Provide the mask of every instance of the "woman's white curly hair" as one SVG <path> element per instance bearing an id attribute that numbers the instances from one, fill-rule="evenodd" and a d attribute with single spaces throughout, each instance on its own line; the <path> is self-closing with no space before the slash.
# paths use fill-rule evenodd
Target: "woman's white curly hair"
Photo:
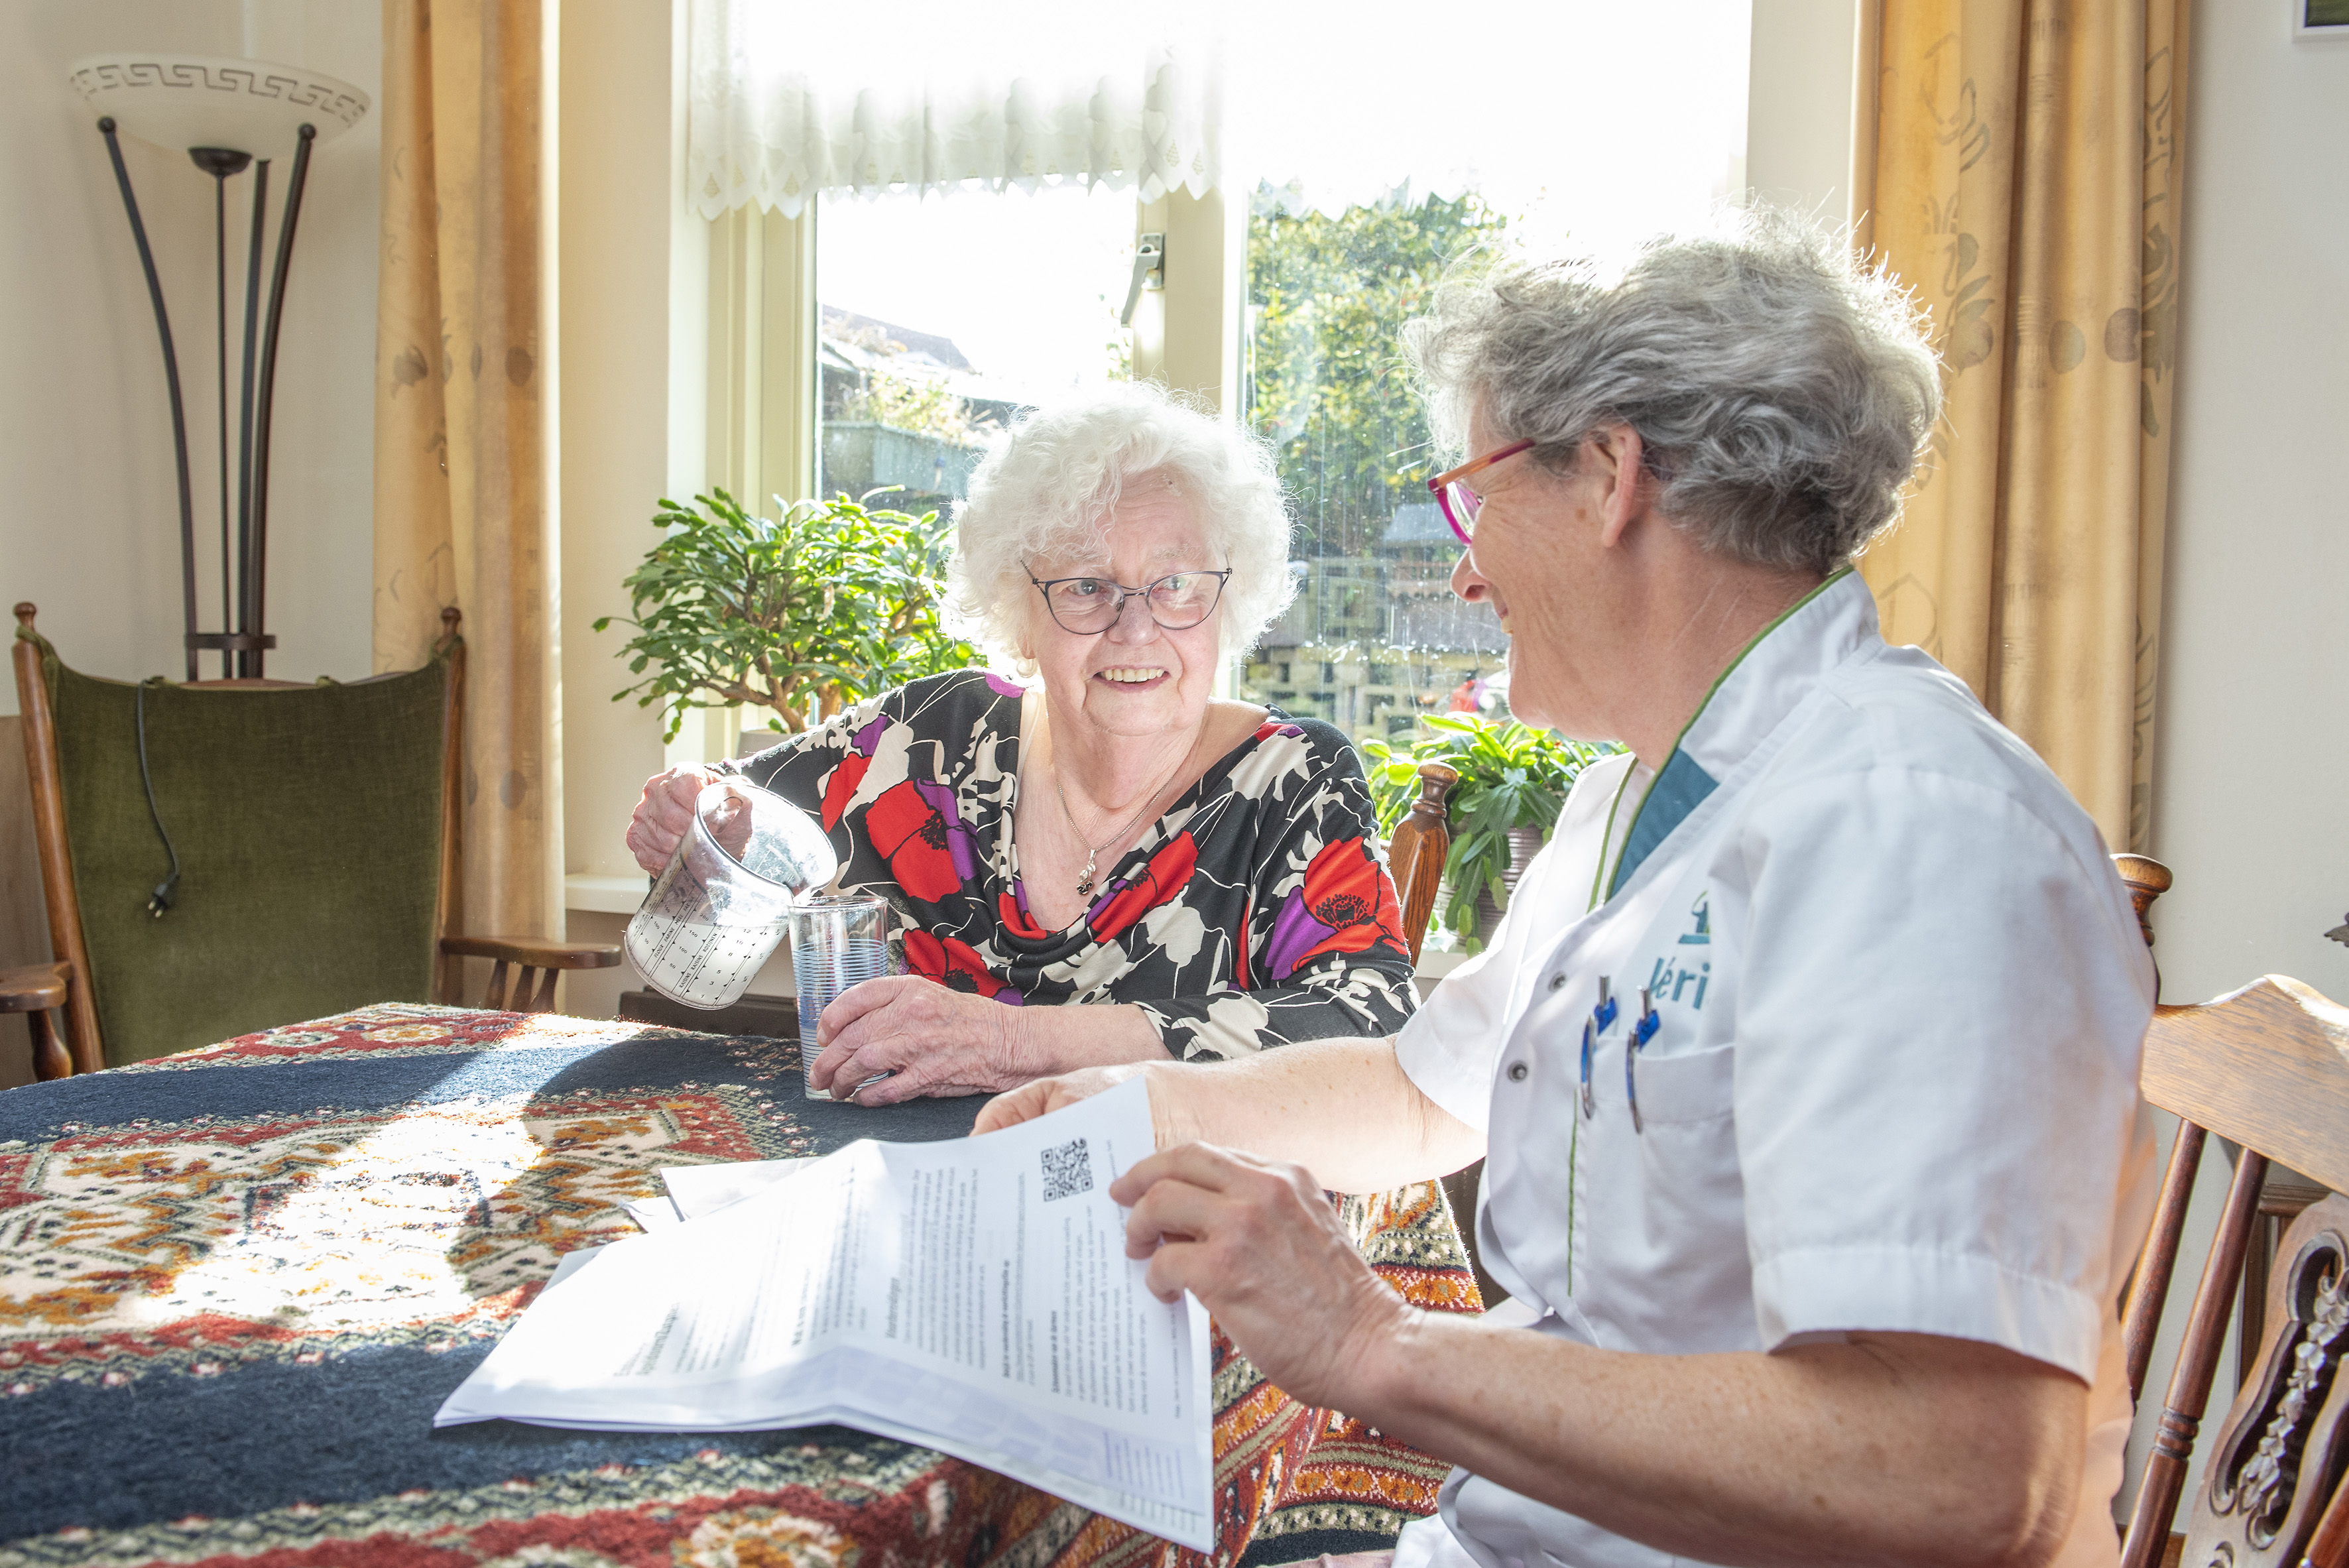
<path id="1" fill-rule="evenodd" d="M 1124 488 L 1143 475 L 1165 476 L 1192 505 L 1211 548 L 1232 571 L 1221 600 L 1221 648 L 1226 656 L 1250 647 L 1294 596 L 1295 585 L 1287 565 L 1290 529 L 1269 451 L 1261 443 L 1153 383 L 1111 384 L 1076 401 L 1034 412 L 996 440 L 968 482 L 968 498 L 956 505 L 957 547 L 949 570 L 948 599 L 968 634 L 1023 675 L 1034 673 L 1030 627 L 1044 607 L 1029 577 L 1029 562 L 1092 546 Z"/>

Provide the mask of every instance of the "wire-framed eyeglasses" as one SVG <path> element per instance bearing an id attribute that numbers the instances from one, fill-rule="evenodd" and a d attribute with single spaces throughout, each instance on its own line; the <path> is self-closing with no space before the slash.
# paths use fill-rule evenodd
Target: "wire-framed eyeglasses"
<path id="1" fill-rule="evenodd" d="M 1474 459 L 1427 481 L 1453 531 L 1464 544 L 1471 544 L 1475 520 L 1482 504 L 1482 497 L 1463 482 L 1466 477 L 1534 447 L 1537 441 L 1523 438 Z"/>
<path id="2" fill-rule="evenodd" d="M 1043 595 L 1049 613 L 1061 628 L 1078 635 L 1104 633 L 1117 623 L 1129 598 L 1140 597 L 1154 624 L 1166 630 L 1182 630 L 1199 624 L 1214 612 L 1232 570 L 1226 569 L 1170 573 L 1139 587 L 1128 587 L 1103 577 L 1080 576 L 1050 580 L 1030 579 Z"/>

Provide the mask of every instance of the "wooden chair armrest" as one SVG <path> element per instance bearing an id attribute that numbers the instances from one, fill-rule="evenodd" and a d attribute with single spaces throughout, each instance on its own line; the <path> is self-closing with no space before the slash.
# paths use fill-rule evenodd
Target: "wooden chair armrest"
<path id="1" fill-rule="evenodd" d="M 42 1011 L 63 1006 L 67 999 L 71 965 L 59 961 L 0 971 L 0 1014 Z"/>
<path id="2" fill-rule="evenodd" d="M 621 949 L 616 944 L 553 943 L 536 939 L 492 936 L 446 936 L 439 944 L 443 954 L 479 957 L 544 969 L 565 970 L 597 969 L 616 966 L 621 961 Z"/>

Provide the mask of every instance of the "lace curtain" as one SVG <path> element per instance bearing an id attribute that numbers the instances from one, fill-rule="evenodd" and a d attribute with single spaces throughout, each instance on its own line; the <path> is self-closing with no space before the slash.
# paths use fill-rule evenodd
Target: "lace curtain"
<path id="1" fill-rule="evenodd" d="M 1260 205 L 1337 214 L 1351 206 L 1476 191 L 1515 215 L 1557 201 L 1583 238 L 1610 242 L 1643 238 L 1743 190 L 1748 0 L 1682 0 L 1671 6 L 1624 6 L 1619 0 L 1552 0 L 1537 28 L 1464 61 L 1417 0 L 1356 0 L 1343 10 L 1191 0 L 1175 15 L 1065 0 L 1026 0 L 1009 13 L 985 12 L 960 0 L 894 0 L 886 8 L 783 5 L 772 0 L 692 0 L 688 187 L 708 218 L 752 203 L 795 217 L 814 191 L 941 192 L 1075 182 L 1135 189 L 1147 201 L 1175 188 L 1244 190 Z"/>
<path id="2" fill-rule="evenodd" d="M 1098 6 L 1039 0 L 1019 9 L 1018 25 L 968 5 L 902 0 L 883 15 L 863 7 L 781 6 L 766 0 L 692 0 L 688 182 L 697 211 L 710 219 L 750 203 L 795 217 L 816 191 L 947 192 L 975 180 L 991 191 L 1070 182 L 1133 189 L 1151 201 L 1179 186 L 1202 196 L 1221 179 L 1222 80 L 1220 50 L 1207 39 L 1170 41 Z"/>

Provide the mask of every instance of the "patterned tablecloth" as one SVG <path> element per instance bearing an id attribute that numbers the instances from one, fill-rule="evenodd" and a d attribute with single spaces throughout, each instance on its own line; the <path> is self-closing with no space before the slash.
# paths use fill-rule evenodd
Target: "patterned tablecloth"
<path id="1" fill-rule="evenodd" d="M 859 1135 L 916 1140 L 966 1133 L 978 1101 L 929 1101 L 885 1112 L 802 1100 L 795 1043 L 685 1034 L 631 1024 L 387 1004 L 115 1071 L 0 1092 L 0 1564 L 207 1564 L 223 1568 L 654 1567 L 1199 1562 L 1190 1553 L 960 1460 L 839 1428 L 723 1435 L 587 1434 L 493 1422 L 433 1431 L 429 1417 L 541 1288 L 561 1254 L 635 1233 L 620 1202 L 657 1194 L 656 1166 L 825 1152 Z M 1218 1565 L 1371 1548 L 1433 1509 L 1444 1466 L 1337 1413 L 1299 1407 L 1216 1336 L 1215 1371 Z M 1408 1298 L 1433 1308 L 1474 1310 L 1475 1292 L 1443 1198 L 1432 1184 L 1346 1205 L 1368 1257 Z"/>

